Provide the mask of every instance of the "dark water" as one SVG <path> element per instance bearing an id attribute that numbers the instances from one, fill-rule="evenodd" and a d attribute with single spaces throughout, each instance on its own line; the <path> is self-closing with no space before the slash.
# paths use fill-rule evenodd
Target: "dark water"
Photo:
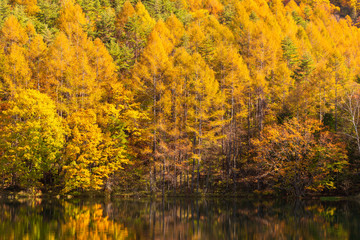
<path id="1" fill-rule="evenodd" d="M 143 239 L 147 240 L 156 239 L 258 239 L 360 239 L 360 203 L 353 201 L 274 201 L 218 200 L 194 200 L 182 198 L 163 201 L 122 200 L 108 201 L 85 201 L 81 200 L 63 201 L 56 200 L 48 201 L 20 201 L 0 200 L 0 239 L 125 239 Z"/>

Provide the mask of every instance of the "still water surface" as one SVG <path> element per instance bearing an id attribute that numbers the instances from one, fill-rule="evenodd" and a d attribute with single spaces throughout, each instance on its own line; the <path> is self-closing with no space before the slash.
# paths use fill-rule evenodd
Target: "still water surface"
<path id="1" fill-rule="evenodd" d="M 0 239 L 134 239 L 142 239 L 146 240 L 157 239 L 175 240 L 190 239 L 283 239 L 360 239 L 360 203 L 356 201 L 294 201 L 288 202 L 273 200 L 275 201 L 219 200 L 221 199 L 200 200 L 180 198 L 163 201 L 137 200 L 115 200 L 111 201 L 97 200 L 87 201 L 82 200 L 62 201 L 58 200 L 46 201 L 20 201 L 0 200 Z"/>

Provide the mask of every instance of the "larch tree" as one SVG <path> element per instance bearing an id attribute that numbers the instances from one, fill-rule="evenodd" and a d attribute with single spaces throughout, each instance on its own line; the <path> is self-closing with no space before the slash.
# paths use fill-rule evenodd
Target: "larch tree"
<path id="1" fill-rule="evenodd" d="M 248 69 L 241 56 L 237 55 L 232 46 L 227 47 L 223 45 L 221 45 L 216 48 L 214 56 L 213 64 L 215 72 L 215 76 L 219 83 L 219 87 L 221 92 L 225 98 L 222 108 L 224 112 L 222 119 L 224 122 L 222 133 L 225 136 L 222 140 L 222 153 L 225 155 L 223 167 L 225 168 L 223 173 L 226 179 L 230 174 L 233 178 L 234 183 L 235 181 L 235 173 L 237 166 L 237 162 L 241 154 L 242 130 L 242 122 L 245 120 L 247 112 L 246 107 L 246 97 L 245 90 L 250 78 Z"/>
<path id="2" fill-rule="evenodd" d="M 6 56 L 4 64 L 4 68 L 3 77 L 5 84 L 4 84 L 10 92 L 14 91 L 16 88 L 23 87 L 31 88 L 31 84 L 30 80 L 31 74 L 28 62 L 26 58 L 26 52 L 25 45 L 28 40 L 28 36 L 25 30 L 13 15 L 10 15 L 3 25 L 1 29 L 0 44 Z"/>
<path id="3" fill-rule="evenodd" d="M 31 71 L 31 76 L 33 83 L 34 87 L 35 87 L 39 90 L 45 90 L 43 84 L 44 86 L 43 80 L 45 72 L 44 66 L 46 65 L 45 61 L 48 54 L 48 47 L 43 40 L 42 36 L 38 34 L 35 34 L 30 37 L 30 41 L 26 54 L 30 67 Z"/>
<path id="4" fill-rule="evenodd" d="M 221 127 L 223 123 L 222 117 L 224 110 L 220 108 L 223 104 L 224 96 L 219 90 L 219 85 L 214 76 L 214 72 L 207 66 L 205 62 L 197 52 L 192 57 L 191 71 L 190 74 L 190 89 L 189 93 L 192 97 L 192 102 L 190 106 L 187 127 L 188 131 L 193 143 L 193 151 L 192 158 L 193 162 L 192 177 L 192 190 L 194 190 L 195 184 L 195 173 L 196 175 L 196 186 L 197 192 L 199 192 L 201 175 L 200 171 L 202 167 L 206 167 L 206 188 L 209 187 L 210 181 L 211 170 L 213 151 L 220 147 L 218 140 L 224 137 L 221 133 Z"/>
<path id="5" fill-rule="evenodd" d="M 150 127 L 152 134 L 152 144 L 153 172 L 150 173 L 150 177 L 151 181 L 156 180 L 156 163 L 160 156 L 159 154 L 158 143 L 161 139 L 159 136 L 159 129 L 162 123 L 162 118 L 163 102 L 161 98 L 164 93 L 168 69 L 171 67 L 169 56 L 174 46 L 171 34 L 162 21 L 159 21 L 151 33 L 149 39 L 147 48 L 145 49 L 141 59 L 135 67 L 136 70 L 134 78 L 137 82 L 135 86 L 139 89 L 141 94 L 145 98 L 141 101 L 145 101 L 149 103 L 148 108 L 152 121 Z M 165 164 L 165 158 L 163 158 L 163 168 Z M 151 182 L 150 187 L 153 188 L 153 182 Z"/>
<path id="6" fill-rule="evenodd" d="M 73 48 L 69 40 L 64 33 L 60 32 L 57 36 L 52 44 L 49 48 L 49 53 L 46 59 L 46 74 L 43 83 L 42 81 L 43 88 L 47 89 L 48 94 L 52 96 L 53 99 L 55 99 L 60 116 L 65 116 L 69 114 L 69 111 L 66 105 L 66 102 L 70 95 L 70 91 L 69 87 L 70 83 L 70 78 L 72 74 L 72 66 L 75 58 Z"/>

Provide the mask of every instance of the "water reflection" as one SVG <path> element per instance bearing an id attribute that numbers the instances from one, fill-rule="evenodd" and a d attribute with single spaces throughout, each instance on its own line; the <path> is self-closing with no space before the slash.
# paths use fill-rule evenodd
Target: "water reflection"
<path id="1" fill-rule="evenodd" d="M 296 201 L 292 202 L 272 201 L 250 201 L 230 200 L 226 201 L 217 199 L 207 200 L 171 199 L 156 201 L 123 200 L 107 201 L 60 201 L 56 200 L 48 201 L 0 201 L 0 239 L 159 239 L 273 239 L 360 239 L 360 204 L 355 201 L 325 202 L 315 201 Z"/>

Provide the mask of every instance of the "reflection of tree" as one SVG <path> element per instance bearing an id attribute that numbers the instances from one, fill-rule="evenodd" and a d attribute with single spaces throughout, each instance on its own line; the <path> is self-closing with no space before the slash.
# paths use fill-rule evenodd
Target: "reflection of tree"
<path id="1" fill-rule="evenodd" d="M 127 229 L 123 227 L 123 225 L 116 222 L 103 215 L 103 210 L 102 205 L 98 204 L 91 205 L 87 206 L 81 206 L 81 207 L 71 204 L 65 202 L 64 206 L 65 212 L 65 217 L 66 221 L 64 223 L 61 227 L 61 231 L 66 239 L 82 239 L 86 240 L 91 239 L 117 239 L 121 240 L 126 238 L 128 234 Z"/>
<path id="2" fill-rule="evenodd" d="M 139 202 L 119 201 L 114 203 L 112 207 L 116 213 L 113 215 L 117 221 L 121 221 L 128 230 L 130 239 L 135 239 L 135 235 L 140 239 L 285 239 L 297 237 L 301 239 L 347 239 L 349 232 L 348 225 L 342 225 L 341 223 L 332 221 L 337 213 L 337 205 L 331 206 L 316 203 L 302 202 L 300 201 L 289 204 L 272 201 L 267 202 L 231 201 L 225 203 L 215 200 L 201 200 L 195 201 L 183 199 L 155 202 Z"/>
<path id="3" fill-rule="evenodd" d="M 58 204 L 53 204 L 51 210 L 40 201 L 27 201 L 23 202 L 16 202 L 0 203 L 0 239 L 54 239 L 57 226 L 57 220 L 62 219 L 61 211 Z M 51 215 L 51 219 L 47 218 Z"/>
<path id="4" fill-rule="evenodd" d="M 81 205 L 64 202 L 54 202 L 46 203 L 31 201 L 26 203 L 14 202 L 4 204 L 0 204 L 0 239 L 90 239 L 126 239 L 128 233 L 122 224 L 113 221 L 103 214 L 102 204 L 87 204 Z"/>
<path id="5" fill-rule="evenodd" d="M 0 239 L 146 239 L 164 239 L 168 240 L 177 239 L 299 239 L 359 239 L 360 234 L 358 226 L 359 220 L 360 204 L 356 202 L 321 202 L 297 201 L 290 203 L 278 201 L 222 201 L 214 199 L 204 200 L 174 199 L 159 201 L 132 201 L 120 200 L 112 202 L 98 204 L 80 201 L 71 203 L 62 201 L 14 202 L 0 203 Z"/>

